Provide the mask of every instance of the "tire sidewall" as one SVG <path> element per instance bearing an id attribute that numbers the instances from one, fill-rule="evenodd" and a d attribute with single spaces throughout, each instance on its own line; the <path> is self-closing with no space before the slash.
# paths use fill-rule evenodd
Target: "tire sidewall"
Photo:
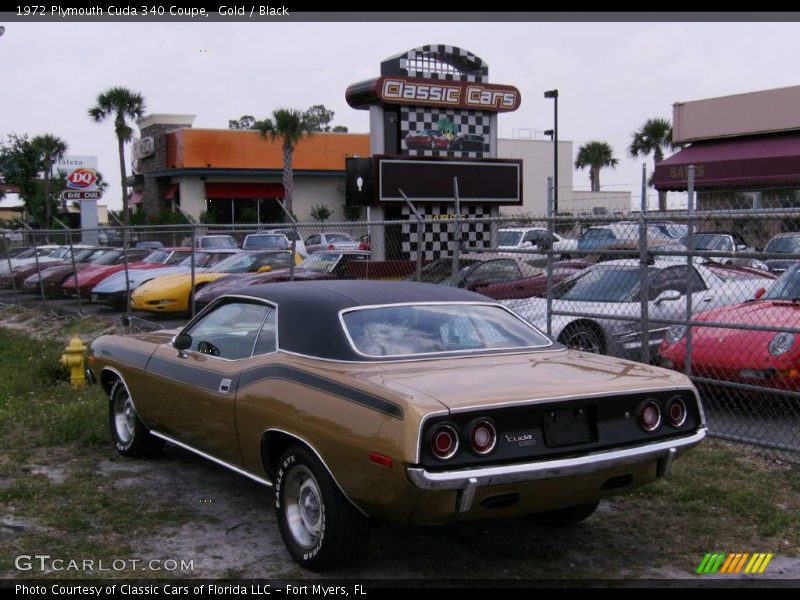
<path id="1" fill-rule="evenodd" d="M 298 563 L 305 567 L 313 568 L 315 564 L 324 560 L 327 549 L 326 543 L 328 526 L 327 515 L 327 507 L 328 501 L 326 483 L 324 479 L 325 474 L 320 472 L 316 461 L 308 453 L 301 449 L 295 448 L 286 452 L 280 460 L 275 481 L 275 508 L 280 530 L 285 543 L 290 553 Z M 314 477 L 320 494 L 321 518 L 320 537 L 315 546 L 310 549 L 303 547 L 296 541 L 287 521 L 285 511 L 285 503 L 283 498 L 284 484 L 288 476 L 294 468 L 301 465 L 306 467 Z"/>
<path id="2" fill-rule="evenodd" d="M 125 455 L 129 453 L 133 447 L 136 441 L 138 433 L 138 416 L 137 422 L 134 426 L 134 430 L 130 440 L 126 443 L 119 439 L 116 426 L 115 403 L 117 394 L 122 390 L 130 397 L 130 395 L 121 379 L 117 379 L 113 385 L 109 394 L 109 421 L 112 437 L 116 450 L 121 454 Z"/>

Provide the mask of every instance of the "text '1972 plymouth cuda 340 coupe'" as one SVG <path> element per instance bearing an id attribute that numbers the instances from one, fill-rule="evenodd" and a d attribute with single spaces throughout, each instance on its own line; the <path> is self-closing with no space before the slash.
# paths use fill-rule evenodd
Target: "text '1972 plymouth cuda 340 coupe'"
<path id="1" fill-rule="evenodd" d="M 102 336 L 92 344 L 91 373 L 109 394 L 110 428 L 118 451 L 125 456 L 151 455 L 166 441 L 200 455 L 274 489 L 278 524 L 289 553 L 302 565 L 315 571 L 348 564 L 365 550 L 370 520 L 433 524 L 457 520 L 544 513 L 550 523 L 570 523 L 588 517 L 601 499 L 666 475 L 676 455 L 701 441 L 707 429 L 696 389 L 683 374 L 618 358 L 579 352 L 557 344 L 505 307 L 466 290 L 412 282 L 360 281 L 303 281 L 249 286 L 244 294 L 223 295 L 210 304 L 181 330 L 129 336 Z"/>

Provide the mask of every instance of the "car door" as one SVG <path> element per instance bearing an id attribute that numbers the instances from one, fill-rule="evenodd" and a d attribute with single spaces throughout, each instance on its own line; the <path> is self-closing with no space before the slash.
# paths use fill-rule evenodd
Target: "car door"
<path id="1" fill-rule="evenodd" d="M 309 254 L 314 253 L 322 247 L 322 240 L 320 234 L 313 234 L 306 239 L 305 245 L 306 249 Z"/>
<path id="2" fill-rule="evenodd" d="M 183 332 L 191 337 L 191 346 L 185 351 L 177 351 L 171 343 L 159 346 L 147 366 L 149 393 L 136 400 L 143 414 L 147 414 L 152 422 L 148 423 L 152 428 L 196 449 L 227 462 L 238 464 L 241 458 L 238 446 L 235 413 L 235 398 L 240 374 L 252 366 L 254 353 L 262 328 L 271 318 L 274 323 L 275 308 L 261 301 L 235 298 L 231 298 L 189 325 Z"/>
<path id="3" fill-rule="evenodd" d="M 693 307 L 708 301 L 711 296 L 707 293 L 707 288 L 701 276 L 693 267 L 689 269 L 686 265 L 677 265 L 661 269 L 649 286 L 649 317 L 651 325 L 651 332 L 665 333 L 669 326 L 658 322 L 661 319 L 679 319 L 685 317 L 687 294 L 690 288 L 693 293 Z M 656 301 L 660 294 L 669 290 L 680 292 L 680 299 L 672 300 Z"/>

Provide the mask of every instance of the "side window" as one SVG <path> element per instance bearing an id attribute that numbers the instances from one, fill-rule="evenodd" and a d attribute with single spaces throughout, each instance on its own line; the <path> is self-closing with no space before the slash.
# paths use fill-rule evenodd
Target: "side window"
<path id="1" fill-rule="evenodd" d="M 485 263 L 476 268 L 465 280 L 465 285 L 468 289 L 478 283 L 492 284 L 513 281 L 523 278 L 518 266 L 513 260 L 493 260 Z"/>
<path id="2" fill-rule="evenodd" d="M 251 357 L 256 339 L 271 308 L 262 304 L 249 302 L 230 302 L 220 306 L 197 323 L 187 332 L 192 338 L 191 351 L 231 360 Z"/>
<path id="3" fill-rule="evenodd" d="M 253 352 L 254 356 L 273 352 L 277 351 L 277 333 L 276 312 L 274 309 L 269 311 L 268 315 L 262 326 L 261 330 L 258 335 Z"/>
<path id="4" fill-rule="evenodd" d="M 649 296 L 651 300 L 655 299 L 659 294 L 667 290 L 677 290 L 684 296 L 687 292 L 689 285 L 693 292 L 705 290 L 705 286 L 701 277 L 694 268 L 691 271 L 691 275 L 687 276 L 687 266 L 676 266 L 664 269 L 657 275 L 650 287 Z"/>
<path id="5" fill-rule="evenodd" d="M 306 244 L 312 245 L 315 244 L 320 244 L 320 235 L 316 234 L 309 236 L 306 241 Z"/>

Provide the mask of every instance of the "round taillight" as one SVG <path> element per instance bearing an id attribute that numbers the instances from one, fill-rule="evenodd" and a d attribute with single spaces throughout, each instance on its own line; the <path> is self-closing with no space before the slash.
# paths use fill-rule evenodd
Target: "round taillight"
<path id="1" fill-rule="evenodd" d="M 492 423 L 486 420 L 480 420 L 473 425 L 470 430 L 470 441 L 472 449 L 476 454 L 483 455 L 491 453 L 494 449 L 496 445 L 497 439 L 496 429 Z"/>
<path id="2" fill-rule="evenodd" d="M 680 398 L 676 397 L 670 401 L 668 408 L 668 416 L 670 424 L 674 427 L 680 427 L 685 423 L 687 416 L 687 409 L 684 401 Z"/>
<path id="3" fill-rule="evenodd" d="M 334 250 L 335 248 L 334 244 L 332 243 L 331 242 L 328 246 L 328 250 Z"/>
<path id="4" fill-rule="evenodd" d="M 452 458 L 456 453 L 458 449 L 458 436 L 454 428 L 449 425 L 440 425 L 434 431 L 431 440 L 431 449 L 434 455 L 438 458 L 444 460 Z"/>
<path id="5" fill-rule="evenodd" d="M 659 428 L 662 420 L 661 409 L 657 402 L 650 400 L 645 402 L 640 411 L 639 421 L 642 428 L 648 432 L 653 432 Z"/>

